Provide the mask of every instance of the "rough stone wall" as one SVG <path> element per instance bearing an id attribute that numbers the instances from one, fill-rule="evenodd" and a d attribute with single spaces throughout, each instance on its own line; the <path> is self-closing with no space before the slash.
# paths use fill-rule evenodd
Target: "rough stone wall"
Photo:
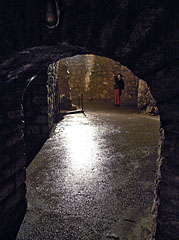
<path id="1" fill-rule="evenodd" d="M 68 98 L 70 98 L 71 92 L 70 94 L 69 78 L 68 66 L 66 60 L 67 59 L 63 59 L 58 62 L 59 66 L 58 71 L 58 84 L 59 94 L 60 96 L 64 95 Z"/>
<path id="2" fill-rule="evenodd" d="M 119 63 L 107 58 L 91 55 L 79 55 L 72 58 L 68 58 L 60 61 L 59 76 L 59 83 L 60 89 L 65 83 L 69 82 L 70 87 L 70 91 L 72 99 L 77 99 L 79 94 L 83 94 L 85 101 L 107 101 L 114 102 L 114 85 L 113 74 L 122 73 L 125 84 L 125 89 L 122 93 L 121 100 L 122 104 L 137 104 L 137 97 L 138 79 L 127 67 L 123 66 Z"/>
<path id="3" fill-rule="evenodd" d="M 1 129 L 0 134 L 0 210 L 0 239 L 14 239 L 17 233 L 26 210 L 26 201 L 25 196 L 26 190 L 25 181 L 26 175 L 25 166 L 27 166 L 39 150 L 49 135 L 49 133 L 53 126 L 56 116 L 58 95 L 57 84 L 57 73 L 54 77 L 54 73 L 57 65 L 53 64 L 49 71 L 49 79 L 47 75 L 47 68 L 38 75 L 24 81 L 21 79 L 16 79 L 16 81 L 9 81 L 1 88 L 0 95 L 1 104 L 0 107 L 0 125 Z"/>
<path id="4" fill-rule="evenodd" d="M 179 166 L 179 128 L 179 112 L 175 105 L 179 106 L 179 102 L 177 103 L 164 103 L 159 106 L 159 110 L 161 122 L 160 135 L 160 140 L 159 157 L 157 161 L 156 185 L 155 192 L 155 200 L 153 206 L 153 215 L 155 216 L 156 220 L 154 224 L 155 239 L 169 240 L 168 239 L 174 240 L 178 240 L 178 234 L 179 228 L 178 219 L 179 209 L 178 211 L 179 201 L 178 197 L 179 195 L 179 180 L 178 176 Z M 171 114 L 167 114 L 168 111 Z M 175 126 L 175 129 L 172 127 Z"/>
<path id="5" fill-rule="evenodd" d="M 52 64 L 48 67 L 48 71 L 47 68 L 31 81 L 26 90 L 23 99 L 23 103 L 25 120 L 25 128 L 24 132 L 25 136 L 26 156 L 26 166 L 28 166 L 40 149 L 48 137 L 56 119 L 58 112 L 58 102 L 57 80 L 56 72 L 57 64 Z"/>
<path id="6" fill-rule="evenodd" d="M 32 102 L 33 94 L 36 94 L 36 100 L 42 97 L 44 105 L 47 99 L 48 107 L 43 111 L 48 111 L 48 122 L 50 129 L 52 126 L 52 122 L 56 120 L 59 108 L 58 104 L 57 75 L 56 66 L 53 66 L 49 72 L 49 79 L 47 76 L 47 68 L 51 62 L 55 62 L 64 56 L 69 56 L 69 53 L 63 53 L 65 47 L 59 51 L 59 46 L 51 48 L 47 47 L 35 48 L 31 49 L 34 55 L 29 57 L 29 50 L 17 53 L 13 57 L 2 63 L 0 63 L 0 143 L 0 240 L 15 240 L 18 231 L 25 214 L 27 206 L 25 195 L 26 191 L 26 186 L 25 182 L 26 178 L 26 173 L 25 166 L 28 165 L 29 161 L 32 157 L 27 160 L 26 155 L 26 149 L 24 133 L 32 134 L 32 129 L 29 131 L 30 126 L 25 125 L 24 107 L 22 102 L 27 101 Z M 41 90 L 45 92 L 45 86 L 46 84 L 48 97 L 44 97 L 37 90 Z M 30 114 L 40 114 L 34 108 Z M 75 52 L 74 48 L 67 48 L 71 55 L 73 51 Z M 31 150 L 35 154 L 34 149 L 29 148 L 29 153 Z M 39 104 L 35 104 L 34 107 L 39 108 Z M 35 80 L 42 82 L 35 84 Z M 45 56 L 42 62 L 41 55 Z M 27 99 L 24 98 L 27 90 Z M 34 93 L 28 94 L 33 89 Z M 31 116 L 27 114 L 28 117 L 30 121 Z M 45 131 L 49 131 L 44 125 Z M 48 53 L 52 51 L 52 56 Z M 31 125 L 33 129 L 34 131 L 34 126 Z M 40 111 L 42 113 L 42 107 Z"/>
<path id="7" fill-rule="evenodd" d="M 25 180 L 26 176 L 24 167 L 25 163 L 25 145 L 23 139 L 24 135 L 23 132 L 24 126 L 23 117 L 24 119 L 22 105 L 14 106 L 3 109 L 6 110 L 6 116 L 3 115 L 2 109 L 1 108 L 0 121 L 0 125 L 1 129 L 0 134 L 0 146 L 1 144 L 0 153 L 0 239 L 14 239 L 20 226 L 22 220 L 26 210 L 26 206 L 25 193 L 26 193 Z"/>
<path id="8" fill-rule="evenodd" d="M 50 132 L 56 122 L 58 121 L 59 109 L 59 98 L 58 81 L 58 67 L 59 69 L 58 62 L 57 62 L 54 63 L 49 65 L 47 73 L 48 73 L 47 86 L 47 92 L 48 110 L 48 123 Z"/>
<path id="9" fill-rule="evenodd" d="M 139 80 L 138 93 L 138 98 L 137 102 L 138 110 L 139 112 L 143 112 L 156 115 L 158 114 L 158 109 L 156 105 L 156 101 L 153 97 L 151 93 L 150 89 L 145 81 L 141 80 Z"/>
<path id="10" fill-rule="evenodd" d="M 26 159 L 25 155 L 24 132 L 24 115 L 22 103 L 21 95 L 18 90 L 18 85 L 13 82 L 9 82 L 2 90 L 0 96 L 1 101 L 0 110 L 0 125 L 1 129 L 0 134 L 0 239 L 14 239 L 17 233 L 26 210 L 26 202 L 25 198 L 26 188 L 25 183 L 26 175 L 25 168 L 24 168 Z"/>

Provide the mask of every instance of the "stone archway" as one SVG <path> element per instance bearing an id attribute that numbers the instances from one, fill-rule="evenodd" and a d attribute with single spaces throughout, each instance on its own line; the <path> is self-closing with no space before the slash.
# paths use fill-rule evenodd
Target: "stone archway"
<path id="1" fill-rule="evenodd" d="M 178 160 L 179 124 L 178 107 L 179 101 L 178 94 L 179 90 L 178 79 L 179 73 L 177 61 L 178 55 L 178 4 L 176 0 L 165 2 L 158 1 L 126 0 L 107 2 L 103 0 L 95 1 L 59 0 L 60 16 L 60 24 L 54 29 L 46 28 L 44 17 L 45 5 L 34 0 L 30 2 L 27 0 L 20 4 L 16 1 L 7 1 L 1 5 L 0 24 L 1 29 L 0 65 L 1 69 L 0 78 L 1 87 L 0 92 L 1 109 L 0 120 L 1 128 L 8 131 L 1 131 L 1 166 L 2 186 L 0 196 L 1 222 L 0 226 L 2 238 L 7 231 L 11 234 L 9 239 L 13 239 L 18 227 L 15 222 L 20 222 L 25 211 L 25 184 L 24 155 L 22 97 L 22 93 L 30 79 L 41 69 L 48 66 L 48 64 L 66 56 L 72 56 L 76 54 L 89 53 L 107 57 L 119 61 L 128 67 L 140 78 L 144 79 L 148 84 L 157 103 L 161 120 L 161 145 L 156 182 L 156 194 L 154 204 L 154 215 L 156 219 L 154 230 L 155 239 L 175 239 L 179 235 L 178 228 L 179 221 L 178 216 Z M 21 199 L 23 203 L 23 211 L 17 211 Z M 21 146 L 22 154 L 16 155 L 17 146 Z M 16 197 L 11 197 L 14 192 Z M 11 149 L 10 157 L 8 154 Z"/>

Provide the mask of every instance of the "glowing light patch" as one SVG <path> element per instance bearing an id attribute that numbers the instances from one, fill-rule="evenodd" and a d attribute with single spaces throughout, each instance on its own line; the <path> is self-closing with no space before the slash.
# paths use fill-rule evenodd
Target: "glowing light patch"
<path id="1" fill-rule="evenodd" d="M 86 125 L 82 124 L 80 125 L 78 121 L 77 125 L 75 124 L 72 126 L 67 127 L 65 131 L 66 135 L 67 147 L 70 163 L 69 161 L 69 167 L 75 170 L 89 170 L 94 165 L 94 161 L 97 150 L 96 147 L 96 143 L 93 138 L 93 132 L 94 130 L 92 126 L 86 124 Z"/>

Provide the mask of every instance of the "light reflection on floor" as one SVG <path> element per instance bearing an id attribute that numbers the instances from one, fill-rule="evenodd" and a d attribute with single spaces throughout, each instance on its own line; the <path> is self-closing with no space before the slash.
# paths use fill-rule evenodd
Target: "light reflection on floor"
<path id="1" fill-rule="evenodd" d="M 96 110 L 87 111 L 86 116 L 82 114 L 72 115 L 67 115 L 62 121 L 58 123 L 54 133 L 48 140 L 40 152 L 27 170 L 27 182 L 28 190 L 27 194 L 28 202 L 28 211 L 18 236 L 18 240 L 36 239 L 43 240 L 106 240 L 106 236 L 118 227 L 119 220 L 138 218 L 143 209 L 147 209 L 151 206 L 153 198 L 153 194 L 155 163 L 157 156 L 157 148 L 159 123 L 154 120 L 145 118 L 137 114 L 127 110 L 123 111 L 118 109 L 108 109 L 104 110 L 100 108 Z M 128 217 L 127 213 L 134 214 Z"/>
<path id="2" fill-rule="evenodd" d="M 86 189 L 90 189 L 91 194 L 96 191 L 96 183 L 95 179 L 99 173 L 99 167 L 101 159 L 101 151 L 98 145 L 98 141 L 95 136 L 97 135 L 96 131 L 98 131 L 90 121 L 88 118 L 83 115 L 77 115 L 72 118 L 67 116 L 65 120 L 65 127 L 60 135 L 63 140 L 64 141 L 60 141 L 60 154 L 65 152 L 66 160 L 66 167 L 63 171 L 64 181 L 62 185 L 65 190 L 67 189 L 73 193 L 79 192 L 81 186 Z M 57 189 L 59 186 L 59 181 L 62 177 L 61 171 L 59 171 L 55 183 Z M 56 132 L 58 132 L 61 127 L 61 123 L 57 127 Z M 59 138 L 56 138 L 56 145 L 58 145 Z"/>
<path id="3" fill-rule="evenodd" d="M 79 121 L 78 122 L 74 122 L 73 125 L 69 126 L 65 129 L 65 138 L 67 146 L 69 159 L 69 168 L 73 168 L 71 169 L 75 171 L 82 171 L 84 172 L 94 167 L 95 161 L 95 156 L 98 150 L 97 145 L 93 138 L 93 134 L 94 128 L 91 126 L 87 124 L 85 125 L 81 125 Z"/>

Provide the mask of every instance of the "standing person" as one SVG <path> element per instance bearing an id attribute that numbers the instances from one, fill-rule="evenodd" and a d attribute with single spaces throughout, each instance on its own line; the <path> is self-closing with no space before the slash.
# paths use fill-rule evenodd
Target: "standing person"
<path id="1" fill-rule="evenodd" d="M 122 75 L 121 74 L 117 74 L 117 78 L 115 75 L 113 75 L 115 83 L 114 86 L 115 103 L 116 106 L 120 106 L 120 97 L 122 93 L 122 91 L 124 88 L 124 83 L 122 79 Z"/>

